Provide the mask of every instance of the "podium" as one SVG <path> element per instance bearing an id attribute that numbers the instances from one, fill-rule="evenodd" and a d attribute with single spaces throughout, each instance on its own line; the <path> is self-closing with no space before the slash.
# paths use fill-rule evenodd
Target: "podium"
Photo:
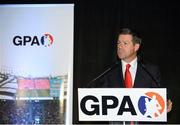
<path id="1" fill-rule="evenodd" d="M 78 91 L 78 99 L 79 117 L 79 121 L 135 121 L 162 122 L 166 122 L 167 120 L 167 116 L 166 95 L 166 88 L 113 88 L 79 88 Z"/>

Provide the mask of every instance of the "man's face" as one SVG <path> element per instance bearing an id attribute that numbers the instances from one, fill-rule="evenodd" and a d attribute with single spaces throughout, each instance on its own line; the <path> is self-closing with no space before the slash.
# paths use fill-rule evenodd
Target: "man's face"
<path id="1" fill-rule="evenodd" d="M 120 36 L 119 34 L 117 45 L 117 53 L 118 57 L 128 63 L 131 62 L 136 56 L 138 48 L 139 50 L 140 45 L 138 44 L 133 44 L 132 39 L 132 35 L 126 34 L 128 35 L 121 34 Z"/>

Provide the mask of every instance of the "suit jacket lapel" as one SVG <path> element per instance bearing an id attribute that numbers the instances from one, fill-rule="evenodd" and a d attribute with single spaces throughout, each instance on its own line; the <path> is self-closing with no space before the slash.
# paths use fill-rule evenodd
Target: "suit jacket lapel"
<path id="1" fill-rule="evenodd" d="M 119 79 L 120 77 L 119 82 L 120 88 L 124 88 L 124 81 L 122 69 L 122 65 L 120 61 L 120 63 L 119 67 L 120 65 L 119 70 L 119 77 L 120 75 Z"/>
<path id="2" fill-rule="evenodd" d="M 124 82 L 122 70 L 122 65 L 120 60 L 119 65 L 116 72 L 116 76 L 115 76 L 117 80 L 116 83 L 119 83 L 114 87 L 116 87 L 124 88 Z"/>
<path id="3" fill-rule="evenodd" d="M 146 74 L 138 62 L 137 69 L 135 79 L 133 88 L 145 88 L 149 87 L 147 81 L 148 83 L 147 78 Z"/>
<path id="4" fill-rule="evenodd" d="M 137 68 L 137 69 L 135 77 L 134 84 L 133 88 L 137 88 L 139 83 L 141 82 L 140 77 L 140 75 L 139 75 L 141 71 L 138 63 Z"/>

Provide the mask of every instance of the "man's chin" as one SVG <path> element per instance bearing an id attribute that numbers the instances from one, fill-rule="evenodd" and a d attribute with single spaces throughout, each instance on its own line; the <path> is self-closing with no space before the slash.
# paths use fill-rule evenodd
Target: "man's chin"
<path id="1" fill-rule="evenodd" d="M 118 55 L 119 59 L 124 60 L 126 58 L 123 56 L 119 56 Z"/>

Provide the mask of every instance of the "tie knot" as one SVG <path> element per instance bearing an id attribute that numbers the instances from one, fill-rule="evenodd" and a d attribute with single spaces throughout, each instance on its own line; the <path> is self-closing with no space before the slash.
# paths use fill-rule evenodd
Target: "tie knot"
<path id="1" fill-rule="evenodd" d="M 129 64 L 127 64 L 126 67 L 128 69 L 132 66 Z"/>

